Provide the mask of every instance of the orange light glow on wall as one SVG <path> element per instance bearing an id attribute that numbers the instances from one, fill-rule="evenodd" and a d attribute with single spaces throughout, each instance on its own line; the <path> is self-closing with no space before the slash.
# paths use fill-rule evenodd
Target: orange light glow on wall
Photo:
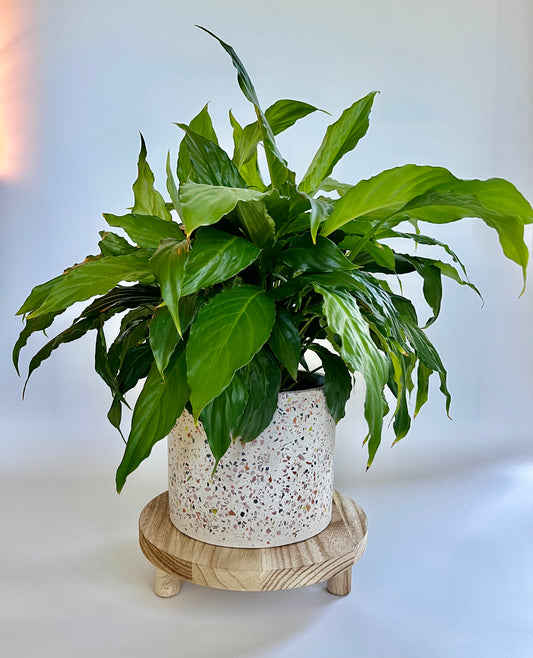
<path id="1" fill-rule="evenodd" d="M 0 179 L 16 179 L 28 168 L 30 139 L 29 130 L 30 61 L 32 51 L 28 25 L 27 11 L 23 3 L 12 0 L 0 0 Z"/>

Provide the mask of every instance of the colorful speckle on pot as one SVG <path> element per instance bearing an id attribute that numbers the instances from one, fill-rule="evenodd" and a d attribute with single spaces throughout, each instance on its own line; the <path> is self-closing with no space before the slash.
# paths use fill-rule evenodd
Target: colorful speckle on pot
<path id="1" fill-rule="evenodd" d="M 277 410 L 270 424 L 254 441 L 244 444 L 239 440 L 233 442 L 211 477 L 214 463 L 201 422 L 196 428 L 190 414 L 185 410 L 168 437 L 169 465 L 169 500 L 171 522 L 184 534 L 206 543 L 247 548 L 283 545 L 305 540 L 317 534 L 327 526 L 331 518 L 333 482 L 333 460 L 335 423 L 328 410 L 322 388 L 302 391 L 280 393 Z"/>

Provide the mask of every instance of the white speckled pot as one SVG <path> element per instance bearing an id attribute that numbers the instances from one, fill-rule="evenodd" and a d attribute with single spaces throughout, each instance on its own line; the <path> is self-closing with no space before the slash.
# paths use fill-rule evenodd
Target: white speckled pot
<path id="1" fill-rule="evenodd" d="M 235 440 L 219 463 L 215 475 L 211 477 L 214 463 L 201 422 L 196 428 L 190 414 L 185 410 L 168 437 L 169 463 L 169 504 L 171 522 L 184 534 L 207 543 L 225 546 L 253 548 L 283 545 L 305 540 L 321 532 L 331 520 L 335 423 L 328 410 L 323 389 L 317 389 L 280 393 L 277 408 L 271 423 L 254 441 L 245 444 Z"/>

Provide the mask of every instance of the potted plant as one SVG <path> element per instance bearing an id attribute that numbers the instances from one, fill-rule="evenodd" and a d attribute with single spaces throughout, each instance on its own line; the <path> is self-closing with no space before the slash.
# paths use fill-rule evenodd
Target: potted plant
<path id="1" fill-rule="evenodd" d="M 241 89 L 254 108 L 257 120 L 242 127 L 230 111 L 235 151 L 231 157 L 219 145 L 206 105 L 189 124 L 177 124 L 183 133 L 176 164 L 167 155 L 166 199 L 155 187 L 142 136 L 132 211 L 124 215 L 103 214 L 109 227 L 121 229 L 127 237 L 109 230 L 100 232 L 99 251 L 33 290 L 18 312 L 26 322 L 12 354 L 17 371 L 20 352 L 33 332 L 46 330 L 68 306 L 94 298 L 69 327 L 47 343 L 30 361 L 28 377 L 56 348 L 92 330 L 96 332 L 95 369 L 113 393 L 108 418 L 119 431 L 125 394 L 145 379 L 133 411 L 131 427 L 116 478 L 117 491 L 159 440 L 172 433 L 171 459 L 191 469 L 184 482 L 199 479 L 211 494 L 209 513 L 214 520 L 217 514 L 215 477 L 226 477 L 230 490 L 250 467 L 243 446 L 270 442 L 262 433 L 277 428 L 275 414 L 294 413 L 305 419 L 296 439 L 306 444 L 310 414 L 321 401 L 327 410 L 319 441 L 330 451 L 333 424 L 342 419 L 355 372 L 366 382 L 364 414 L 368 425 L 367 443 L 369 467 L 380 444 L 384 419 L 390 413 L 396 443 L 408 433 L 412 418 L 427 401 L 430 377 L 435 373 L 449 409 L 450 400 L 443 363 L 424 331 L 440 314 L 443 275 L 476 291 L 455 251 L 420 228 L 477 216 L 497 232 L 504 255 L 521 267 L 525 277 L 528 254 L 523 238 L 524 225 L 533 219 L 532 207 L 510 182 L 503 180 L 461 180 L 442 167 L 407 164 L 353 184 L 341 183 L 330 177 L 335 165 L 366 134 L 376 91 L 353 103 L 329 127 L 305 174 L 298 181 L 279 151 L 274 137 L 317 109 L 300 101 L 280 100 L 263 112 L 250 78 L 233 48 L 214 35 L 232 59 Z M 421 324 L 414 306 L 395 283 L 409 272 L 419 274 L 432 317 Z M 328 471 L 326 480 L 311 488 L 315 498 L 331 498 L 331 457 L 323 457 L 319 471 Z M 444 260 L 405 253 L 405 241 L 441 250 Z M 123 313 L 118 336 L 107 346 L 103 325 L 118 313 Z M 297 473 L 299 493 L 310 468 L 294 471 L 284 464 L 286 474 Z M 312 402 L 294 402 L 295 391 L 310 389 Z M 258 145 L 264 149 L 269 177 L 258 166 Z M 192 475 L 191 454 L 201 460 L 202 476 Z M 308 363 L 311 352 L 321 361 L 321 376 Z M 198 456 L 204 443 L 197 432 L 204 432 L 211 455 Z M 275 497 L 277 507 L 286 490 L 263 494 Z M 228 516 L 243 517 L 242 509 L 225 509 Z M 241 535 L 246 521 L 235 519 L 234 527 Z M 190 507 L 181 511 L 187 519 L 195 517 Z M 327 504 L 318 524 L 327 523 Z M 312 466 L 300 448 L 301 461 Z M 231 452 L 230 468 L 223 460 Z"/>

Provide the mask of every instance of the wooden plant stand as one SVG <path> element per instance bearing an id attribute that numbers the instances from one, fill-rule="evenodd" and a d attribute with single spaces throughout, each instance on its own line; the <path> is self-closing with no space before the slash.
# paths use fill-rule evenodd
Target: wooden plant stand
<path id="1" fill-rule="evenodd" d="M 321 533 L 305 541 L 283 546 L 268 548 L 236 548 L 216 546 L 189 538 L 174 527 L 169 518 L 168 492 L 162 493 L 147 504 L 140 515 L 139 524 L 139 541 L 143 553 L 156 568 L 155 583 L 155 593 L 162 597 L 175 596 L 179 591 L 183 580 L 205 586 L 228 590 L 249 591 L 284 590 L 317 583 L 327 580 L 327 588 L 330 593 L 343 596 L 350 592 L 352 567 L 363 555 L 367 541 L 367 521 L 365 513 L 353 500 L 335 491 L 333 497 L 332 521 Z"/>

